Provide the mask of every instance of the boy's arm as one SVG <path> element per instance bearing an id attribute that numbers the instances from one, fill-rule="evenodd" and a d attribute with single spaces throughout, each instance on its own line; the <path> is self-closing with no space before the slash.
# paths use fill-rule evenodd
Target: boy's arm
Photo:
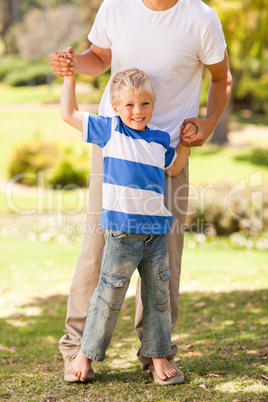
<path id="1" fill-rule="evenodd" d="M 175 176 L 179 174 L 185 165 L 187 161 L 190 152 L 190 148 L 182 144 L 181 140 L 175 149 L 175 150 L 177 154 L 177 157 L 172 165 L 164 171 L 169 175 L 174 176 Z M 181 127 L 181 136 L 183 136 L 186 138 L 193 138 L 196 136 L 197 132 L 197 128 L 194 124 L 189 122 L 184 126 L 183 124 Z"/>
<path id="2" fill-rule="evenodd" d="M 75 74 L 68 77 L 64 77 L 64 81 L 62 90 L 61 99 L 61 113 L 62 119 L 73 127 L 79 130 L 79 131 L 83 131 L 83 119 L 84 113 L 79 111 L 78 108 L 75 90 L 76 85 L 76 81 Z"/>
<path id="3" fill-rule="evenodd" d="M 179 143 L 175 149 L 177 156 L 174 162 L 169 168 L 165 169 L 165 173 L 171 176 L 177 176 L 181 171 L 185 165 L 187 161 L 189 155 L 190 149 L 190 147 L 187 147 L 183 145 L 182 144 L 180 141 Z"/>

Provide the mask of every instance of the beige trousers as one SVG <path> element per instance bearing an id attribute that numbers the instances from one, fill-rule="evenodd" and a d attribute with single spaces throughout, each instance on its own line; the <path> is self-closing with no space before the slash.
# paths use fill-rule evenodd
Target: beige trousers
<path id="1" fill-rule="evenodd" d="M 92 151 L 92 159 L 89 194 L 89 203 L 86 224 L 86 231 L 81 252 L 78 259 L 76 269 L 70 291 L 67 306 L 66 327 L 67 333 L 59 340 L 59 348 L 64 358 L 69 355 L 76 355 L 79 350 L 81 344 L 81 340 L 92 294 L 98 283 L 101 266 L 102 254 L 104 243 L 104 230 L 98 226 L 101 212 L 102 198 L 102 181 L 103 161 L 101 148 L 93 144 Z M 188 162 L 182 172 L 176 177 L 166 176 L 166 189 L 165 204 L 169 211 L 173 214 L 174 218 L 172 230 L 168 235 L 168 241 L 170 265 L 172 273 L 172 278 L 170 282 L 170 290 L 172 325 L 173 330 L 178 317 L 179 288 L 181 265 L 181 259 L 183 247 L 184 227 L 186 217 L 188 197 Z M 142 337 L 142 304 L 140 294 L 140 284 L 138 282 L 136 300 L 136 308 L 135 329 L 140 340 Z"/>

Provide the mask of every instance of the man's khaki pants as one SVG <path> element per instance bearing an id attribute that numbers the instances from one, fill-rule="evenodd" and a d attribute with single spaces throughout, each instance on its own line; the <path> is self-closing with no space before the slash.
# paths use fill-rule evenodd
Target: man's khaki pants
<path id="1" fill-rule="evenodd" d="M 59 347 L 64 359 L 68 355 L 76 355 L 80 349 L 81 341 L 91 297 L 98 283 L 101 266 L 102 254 L 104 243 L 104 230 L 98 226 L 101 212 L 102 198 L 102 182 L 103 160 L 101 148 L 93 144 L 92 151 L 92 159 L 89 194 L 89 204 L 86 223 L 86 231 L 81 252 L 77 261 L 77 265 L 69 295 L 67 308 L 66 325 L 67 334 L 62 337 L 59 342 Z M 171 232 L 168 235 L 168 243 L 170 267 L 172 272 L 172 278 L 170 282 L 170 290 L 172 329 L 174 329 L 178 316 L 179 289 L 181 265 L 181 259 L 183 247 L 183 241 L 184 235 L 183 231 L 186 218 L 188 195 L 188 162 L 181 173 L 175 177 L 166 176 L 166 189 L 165 204 L 168 210 L 172 213 L 174 218 Z M 140 280 L 137 287 L 135 327 L 139 339 L 142 339 L 142 304 L 140 294 Z"/>

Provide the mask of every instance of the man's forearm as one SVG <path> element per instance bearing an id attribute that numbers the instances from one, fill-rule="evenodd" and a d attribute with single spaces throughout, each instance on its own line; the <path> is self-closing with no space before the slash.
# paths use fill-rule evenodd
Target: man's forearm
<path id="1" fill-rule="evenodd" d="M 99 48 L 94 49 L 93 45 L 91 48 L 87 50 L 83 53 L 76 56 L 76 66 L 75 71 L 83 74 L 95 76 L 100 74 L 108 70 L 110 66 L 110 60 L 109 56 L 110 50 L 105 50 L 102 55 L 102 53 L 98 55 Z M 99 56 L 103 56 L 102 58 Z"/>
<path id="2" fill-rule="evenodd" d="M 209 90 L 207 108 L 207 114 L 206 118 L 209 125 L 209 135 L 214 131 L 224 110 L 227 105 L 230 98 L 231 92 L 231 87 L 232 79 L 230 72 L 225 79 L 213 82 L 211 82 Z"/>

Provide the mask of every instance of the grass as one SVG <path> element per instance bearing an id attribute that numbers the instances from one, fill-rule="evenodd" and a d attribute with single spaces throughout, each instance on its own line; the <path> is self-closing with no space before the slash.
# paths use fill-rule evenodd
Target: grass
<path id="1" fill-rule="evenodd" d="M 221 147 L 215 146 L 211 144 L 206 144 L 201 148 L 195 148 L 191 151 L 190 160 L 190 180 L 192 184 L 217 182 L 227 180 L 233 182 L 237 182 L 245 178 L 249 178 L 250 176 L 258 171 L 262 170 L 263 174 L 263 181 L 268 182 L 268 165 L 267 148 L 261 148 L 245 146 L 246 147 L 233 148 L 225 146 Z"/>
<path id="2" fill-rule="evenodd" d="M 197 247 L 193 250 L 189 248 L 191 239 L 187 236 L 183 262 L 180 303 L 180 319 L 173 333 L 173 341 L 177 343 L 180 349 L 178 364 L 185 373 L 185 384 L 180 386 L 160 387 L 154 384 L 150 376 L 141 373 L 136 357 L 139 344 L 133 329 L 135 276 L 131 284 L 131 291 L 123 306 L 115 333 L 104 363 L 95 364 L 96 380 L 91 384 L 65 384 L 62 378 L 62 359 L 57 347 L 57 341 L 63 335 L 67 295 L 80 246 L 64 244 L 34 242 L 8 238 L 2 240 L 0 281 L 1 285 L 0 350 L 2 361 L 0 368 L 0 399 L 12 401 L 111 401 L 235 401 L 266 401 L 268 397 L 267 336 L 267 287 L 268 279 L 266 258 L 268 254 L 263 251 L 227 248 L 225 240 L 220 240 L 212 247 L 205 249 Z"/>
<path id="3" fill-rule="evenodd" d="M 12 104 L 43 103 L 52 103 L 60 101 L 60 95 L 61 91 L 60 86 L 46 86 L 48 85 L 33 86 L 11 87 L 1 83 L 0 87 L 2 96 L 1 97 L 0 105 L 7 104 Z"/>
<path id="4" fill-rule="evenodd" d="M 45 191 L 38 192 L 37 188 L 32 188 L 27 191 L 23 190 L 21 194 L 15 192 L 8 195 L 0 191 L 0 214 L 13 213 L 22 215 L 27 214 L 31 215 L 37 213 L 55 213 L 56 211 L 60 211 L 66 213 L 85 212 L 87 208 L 88 193 L 88 189 L 68 190 L 55 190 Z"/>
<path id="5" fill-rule="evenodd" d="M 0 105 L 4 105 L 8 104 L 12 105 L 18 104 L 37 103 L 44 104 L 55 103 L 59 103 L 60 101 L 62 85 L 63 80 L 59 79 L 60 84 L 53 84 L 49 86 L 45 85 L 33 86 L 11 87 L 4 84 L 0 84 L 1 96 Z M 96 103 L 100 102 L 101 95 L 100 91 L 87 84 L 78 83 L 77 88 L 77 95 L 79 102 Z"/>

